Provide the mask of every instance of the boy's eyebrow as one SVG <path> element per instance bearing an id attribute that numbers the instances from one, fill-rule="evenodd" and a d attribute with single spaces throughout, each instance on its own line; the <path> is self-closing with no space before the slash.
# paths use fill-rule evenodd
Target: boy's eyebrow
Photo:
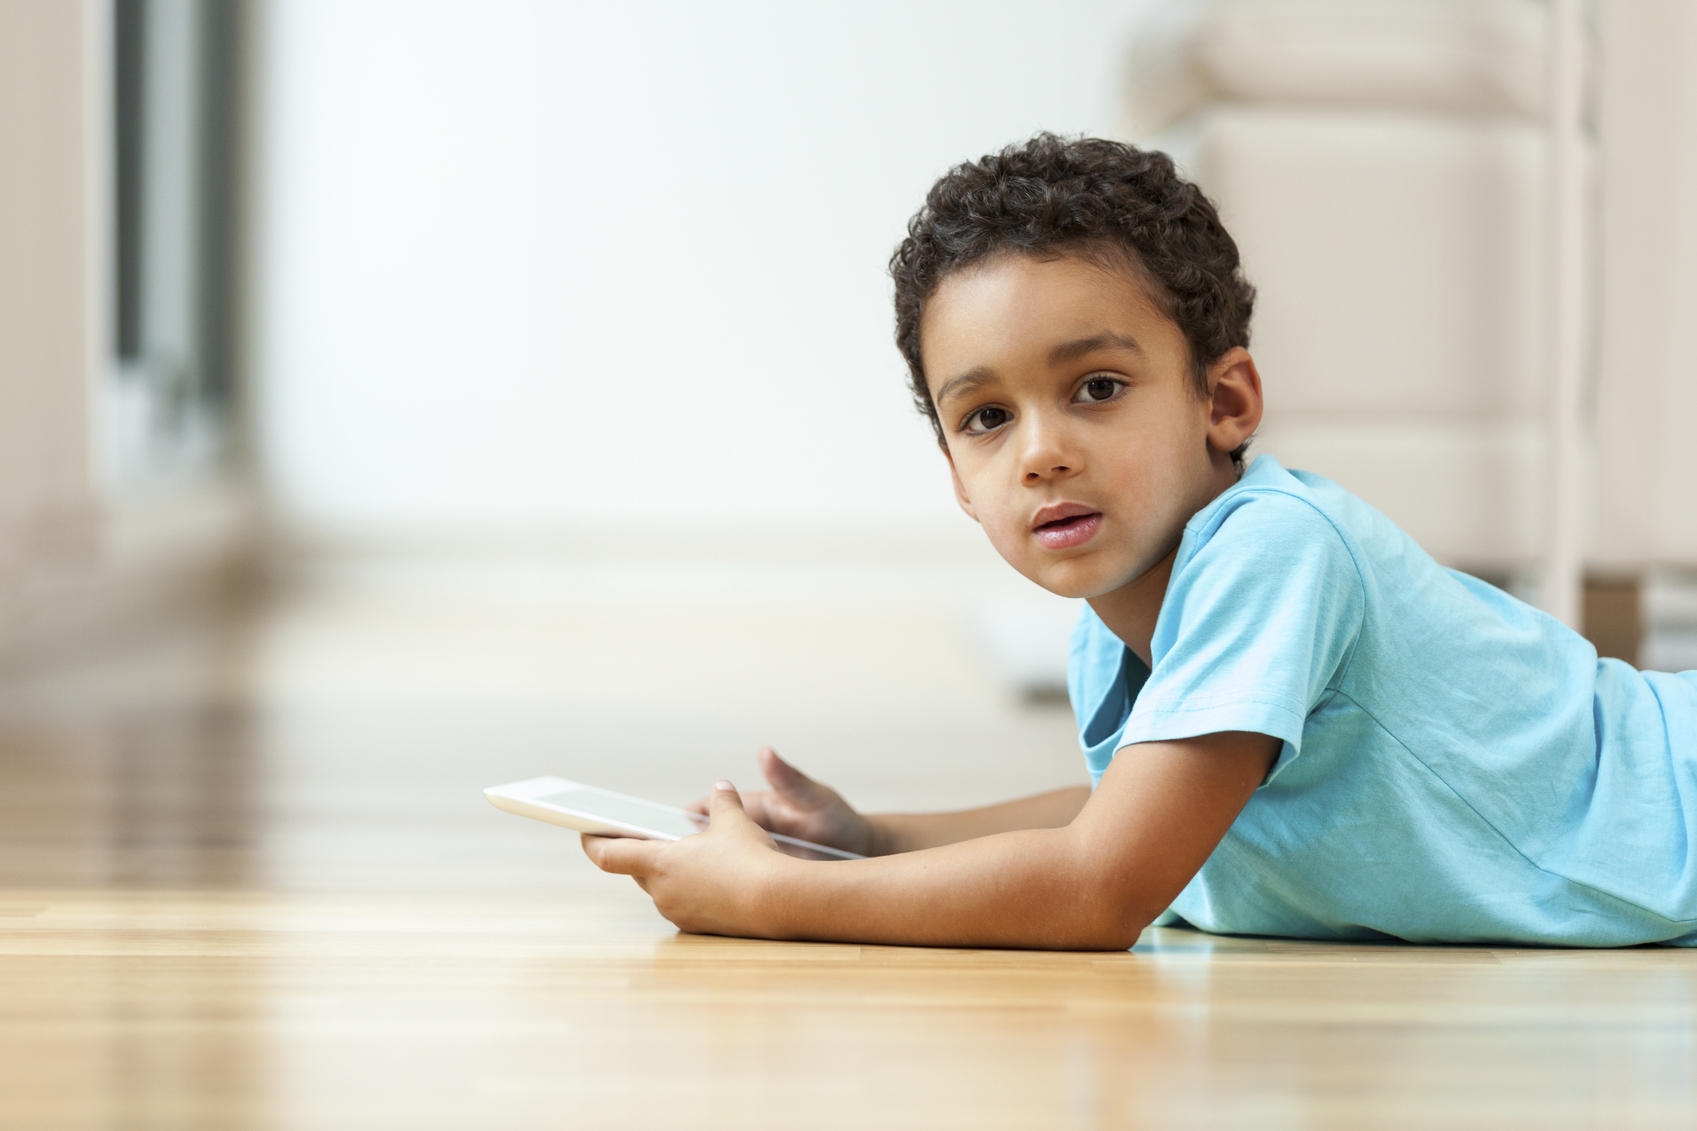
<path id="1" fill-rule="evenodd" d="M 941 404 L 953 396 L 966 393 L 991 383 L 996 379 L 993 371 L 983 366 L 978 366 L 945 382 L 939 389 L 934 399 L 936 403 Z"/>
<path id="2" fill-rule="evenodd" d="M 1053 365 L 1076 359 L 1105 348 L 1116 347 L 1142 353 L 1142 346 L 1132 337 L 1112 332 L 1103 332 L 1093 336 L 1059 344 L 1050 351 L 1049 362 Z"/>

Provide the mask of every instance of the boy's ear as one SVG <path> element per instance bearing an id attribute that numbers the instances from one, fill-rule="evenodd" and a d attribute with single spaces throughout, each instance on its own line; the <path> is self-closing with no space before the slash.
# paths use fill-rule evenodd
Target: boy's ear
<path id="1" fill-rule="evenodd" d="M 1208 374 L 1210 420 L 1207 436 L 1209 448 L 1226 454 L 1234 451 L 1252 436 L 1260 424 L 1264 408 L 1261 381 L 1252 356 L 1243 347 L 1233 347 L 1209 365 Z"/>
<path id="2" fill-rule="evenodd" d="M 945 446 L 943 453 L 948 464 L 955 495 L 958 504 L 965 513 L 976 522 L 978 520 L 973 506 L 965 490 L 964 485 L 955 466 L 952 456 Z"/>

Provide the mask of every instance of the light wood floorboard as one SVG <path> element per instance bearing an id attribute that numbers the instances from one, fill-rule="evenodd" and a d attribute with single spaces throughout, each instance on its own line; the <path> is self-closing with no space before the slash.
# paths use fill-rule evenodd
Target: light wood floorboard
<path id="1" fill-rule="evenodd" d="M 580 701 L 456 701 L 373 692 L 350 677 L 343 694 L 287 697 L 246 668 L 264 623 L 226 639 L 153 646 L 14 688 L 0 709 L 0 1126 L 28 1131 L 584 1127 L 653 1128 L 1689 1128 L 1697 1124 L 1697 953 L 1654 948 L 1611 952 L 1327 945 L 1152 929 L 1128 954 L 1059 954 L 774 943 L 678 935 L 628 882 L 594 872 L 560 831 L 493 811 L 475 793 L 483 784 L 571 767 L 620 741 L 636 762 L 602 766 L 621 785 L 647 774 L 679 792 L 724 770 L 672 750 L 680 733 L 728 750 L 763 704 L 654 711 L 639 727 Z M 996 787 L 1072 766 L 1068 719 L 999 705 L 961 669 L 939 676 L 969 741 L 945 756 L 960 768 L 976 753 Z M 798 744 L 869 743 L 859 787 L 891 798 L 941 779 L 903 770 L 943 736 L 865 673 L 860 719 L 780 717 Z"/>

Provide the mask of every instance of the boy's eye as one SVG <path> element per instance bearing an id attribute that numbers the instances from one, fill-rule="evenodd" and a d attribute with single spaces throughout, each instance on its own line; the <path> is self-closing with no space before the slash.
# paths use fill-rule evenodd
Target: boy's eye
<path id="1" fill-rule="evenodd" d="M 966 418 L 963 430 L 970 434 L 982 434 L 994 430 L 1007 422 L 1009 415 L 1005 409 L 994 407 L 985 407 L 975 411 Z"/>
<path id="2" fill-rule="evenodd" d="M 1121 381 L 1107 377 L 1092 377 L 1083 383 L 1075 399 L 1084 402 L 1099 402 L 1112 399 L 1125 384 Z"/>

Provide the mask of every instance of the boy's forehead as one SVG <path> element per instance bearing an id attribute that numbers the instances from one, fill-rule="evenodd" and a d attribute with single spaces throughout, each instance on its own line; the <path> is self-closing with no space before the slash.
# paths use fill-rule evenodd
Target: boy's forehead
<path id="1" fill-rule="evenodd" d="M 1132 345 L 1148 350 L 1183 341 L 1182 331 L 1160 308 L 1132 270 L 1073 256 L 1042 259 L 1010 254 L 951 274 L 936 288 L 921 318 L 921 349 L 928 378 L 946 380 L 950 375 L 935 369 L 986 364 L 990 355 L 1047 355 L 1070 343 L 1095 341 L 1103 348 Z"/>

